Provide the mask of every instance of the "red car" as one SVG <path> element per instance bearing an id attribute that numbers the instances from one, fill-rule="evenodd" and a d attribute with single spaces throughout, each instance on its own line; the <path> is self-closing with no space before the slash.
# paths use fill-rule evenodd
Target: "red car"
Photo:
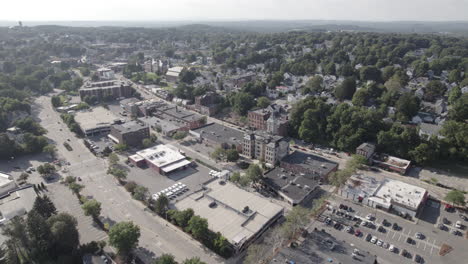
<path id="1" fill-rule="evenodd" d="M 358 228 L 355 232 L 355 236 L 360 237 L 362 233 Z"/>

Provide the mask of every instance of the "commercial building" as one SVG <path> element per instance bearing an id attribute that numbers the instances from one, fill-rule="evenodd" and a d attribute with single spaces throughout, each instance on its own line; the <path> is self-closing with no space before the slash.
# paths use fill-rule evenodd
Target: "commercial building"
<path id="1" fill-rule="evenodd" d="M 195 97 L 195 103 L 193 106 L 194 110 L 204 115 L 211 116 L 217 113 L 218 107 L 219 98 L 217 94 L 213 92 L 209 92 L 205 94 L 200 96 Z"/>
<path id="2" fill-rule="evenodd" d="M 378 166 L 383 169 L 399 173 L 400 174 L 405 175 L 410 167 L 411 161 L 395 157 L 385 154 L 374 154 L 372 158 L 372 163 Z"/>
<path id="3" fill-rule="evenodd" d="M 17 188 L 17 186 L 12 176 L 5 173 L 0 172 L 0 196 L 2 196 Z"/>
<path id="4" fill-rule="evenodd" d="M 111 80 L 115 79 L 115 73 L 112 69 L 106 68 L 101 68 L 97 70 L 97 73 L 100 80 Z"/>
<path id="5" fill-rule="evenodd" d="M 303 174 L 312 175 L 319 178 L 321 182 L 326 182 L 329 175 L 333 172 L 337 170 L 338 164 L 324 158 L 310 154 L 299 151 L 295 151 L 282 159 L 280 163 L 281 167 L 295 174 Z"/>
<path id="6" fill-rule="evenodd" d="M 160 174 L 165 175 L 169 173 L 180 169 L 184 169 L 192 163 L 183 155 L 178 151 L 171 148 L 165 145 L 160 144 L 156 146 L 136 152 L 136 155 L 129 156 L 129 161 L 138 166 L 141 166 L 145 164 L 149 167 L 153 169 Z"/>
<path id="7" fill-rule="evenodd" d="M 133 95 L 134 91 L 130 83 L 122 81 L 114 80 L 109 80 L 105 81 L 93 82 L 90 81 L 86 82 L 83 87 L 79 89 L 80 98 L 84 101 L 87 98 L 95 98 L 100 101 L 105 100 L 115 99 L 123 97 L 129 97 Z"/>
<path id="8" fill-rule="evenodd" d="M 264 176 L 263 182 L 268 189 L 279 195 L 282 199 L 286 201 L 291 205 L 296 205 L 308 200 L 313 197 L 316 190 L 320 183 L 321 179 L 319 175 L 308 174 L 300 173 L 296 174 L 284 168 L 279 167 L 275 167 L 275 168 L 265 173 Z"/>
<path id="9" fill-rule="evenodd" d="M 15 191 L 4 194 L 0 199 L 0 225 L 3 225 L 13 218 L 17 216 L 22 216 L 24 215 L 33 208 L 33 205 L 37 195 L 31 185 L 27 187 L 20 188 Z"/>
<path id="10" fill-rule="evenodd" d="M 242 146 L 242 154 L 250 158 L 254 158 L 256 159 L 265 161 L 266 165 L 270 167 L 274 167 L 282 158 L 289 154 L 289 143 L 284 138 L 280 136 L 270 135 L 266 133 L 262 133 L 258 131 L 250 133 L 245 133 Z"/>
<path id="11" fill-rule="evenodd" d="M 357 147 L 356 152 L 356 154 L 360 155 L 364 157 L 368 160 L 372 157 L 375 152 L 375 145 L 370 143 L 362 143 L 361 145 Z"/>
<path id="12" fill-rule="evenodd" d="M 420 212 L 422 211 L 428 196 L 428 192 L 423 188 L 405 183 L 397 180 L 385 179 L 380 181 L 368 176 L 358 175 L 353 175 L 347 182 L 345 186 L 339 190 L 339 194 L 345 198 L 359 202 L 368 206 L 389 211 L 393 211 L 403 216 L 417 217 Z"/>
<path id="13" fill-rule="evenodd" d="M 287 132 L 288 121 L 288 117 L 286 112 L 282 106 L 275 104 L 273 104 L 263 109 L 252 110 L 248 112 L 248 117 L 249 127 L 257 130 L 266 131 L 271 134 L 276 135 L 286 136 Z"/>
<path id="14" fill-rule="evenodd" d="M 109 137 L 115 142 L 121 144 L 125 144 L 129 146 L 138 146 L 142 144 L 143 139 L 150 137 L 150 130 L 148 126 L 142 122 L 135 121 L 132 121 L 121 124 L 116 124 L 111 126 Z"/>
<path id="15" fill-rule="evenodd" d="M 111 131 L 111 126 L 117 122 L 120 119 L 111 112 L 103 107 L 97 107 L 89 110 L 76 112 L 76 113 L 74 118 L 84 135 L 89 136 L 102 134 L 106 133 L 107 134 Z"/>
<path id="16" fill-rule="evenodd" d="M 283 208 L 280 206 L 256 194 L 248 192 L 240 188 L 229 182 L 218 179 L 214 179 L 204 185 L 203 189 L 188 196 L 175 204 L 175 206 L 178 210 L 193 209 L 195 214 L 207 219 L 209 229 L 215 232 L 220 232 L 229 242 L 233 247 L 236 252 L 244 250 L 277 220 L 283 215 Z"/>
<path id="17" fill-rule="evenodd" d="M 167 70 L 166 75 L 166 80 L 169 82 L 173 82 L 173 83 L 177 82 L 180 74 L 184 68 L 185 67 L 178 66 L 176 67 L 172 67 Z"/>
<path id="18" fill-rule="evenodd" d="M 188 131 L 188 129 L 184 123 L 174 121 L 170 121 L 166 119 L 163 119 L 152 116 L 149 116 L 145 117 L 139 118 L 139 120 L 160 133 L 165 136 L 171 137 L 172 135 L 178 131 Z"/>
<path id="19" fill-rule="evenodd" d="M 165 102 L 159 100 L 152 99 L 138 102 L 129 102 L 122 107 L 133 116 L 142 116 L 144 117 L 153 116 L 161 120 L 165 120 L 168 122 L 172 123 L 176 126 L 181 126 L 185 127 L 186 132 L 190 129 L 195 129 L 205 124 L 206 122 L 206 117 L 186 110 L 179 106 L 175 105 L 171 105 Z"/>
<path id="20" fill-rule="evenodd" d="M 206 125 L 190 131 L 190 134 L 200 139 L 204 143 L 209 145 L 214 148 L 220 147 L 225 149 L 232 148 L 237 148 L 238 152 L 242 152 L 242 148 L 243 140 L 244 133 L 236 129 L 230 128 L 217 123 L 211 123 Z"/>

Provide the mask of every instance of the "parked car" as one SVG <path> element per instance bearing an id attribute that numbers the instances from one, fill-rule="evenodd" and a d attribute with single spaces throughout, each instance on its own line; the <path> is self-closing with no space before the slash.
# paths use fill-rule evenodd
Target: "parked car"
<path id="1" fill-rule="evenodd" d="M 390 252 L 395 252 L 395 248 L 394 245 L 390 245 L 388 249 L 389 249 Z"/>
<path id="2" fill-rule="evenodd" d="M 361 226 L 368 226 L 368 222 L 366 221 L 362 221 L 361 224 Z"/>
<path id="3" fill-rule="evenodd" d="M 392 229 L 396 231 L 400 230 L 400 229 L 397 223 L 393 223 L 392 228 Z"/>
<path id="4" fill-rule="evenodd" d="M 460 218 L 466 221 L 468 221 L 468 217 L 463 214 L 459 214 Z"/>
<path id="5" fill-rule="evenodd" d="M 355 234 L 355 236 L 360 237 L 362 234 L 362 232 L 358 229 L 356 229 Z"/>
<path id="6" fill-rule="evenodd" d="M 439 224 L 438 227 L 439 229 L 444 231 L 448 229 L 444 224 Z"/>
<path id="7" fill-rule="evenodd" d="M 390 245 L 386 242 L 384 242 L 382 246 L 383 248 L 387 249 L 389 246 Z"/>
<path id="8" fill-rule="evenodd" d="M 368 242 L 371 241 L 372 237 L 372 235 L 371 234 L 367 234 L 366 238 L 364 239 Z"/>
<path id="9" fill-rule="evenodd" d="M 373 236 L 371 240 L 369 241 L 374 244 L 377 242 L 377 237 Z"/>
<path id="10" fill-rule="evenodd" d="M 457 236 L 461 236 L 462 234 L 459 230 L 455 229 L 452 229 L 452 233 L 451 231 L 452 234 Z"/>
<path id="11" fill-rule="evenodd" d="M 442 220 L 444 224 L 450 224 L 450 221 L 446 218 L 444 216 Z"/>
<path id="12" fill-rule="evenodd" d="M 421 263 L 422 261 L 422 257 L 420 255 L 416 254 L 415 255 L 413 259 L 416 263 Z"/>
<path id="13" fill-rule="evenodd" d="M 383 226 L 379 226 L 377 230 L 380 232 L 384 233 L 386 231 L 384 227 Z"/>
<path id="14" fill-rule="evenodd" d="M 382 240 L 378 240 L 377 243 L 378 246 L 382 246 L 383 245 L 383 241 Z"/>
<path id="15" fill-rule="evenodd" d="M 367 220 L 373 220 L 374 218 L 375 217 L 371 214 L 368 214 L 366 217 Z"/>
<path id="16" fill-rule="evenodd" d="M 349 225 L 346 229 L 346 232 L 351 233 L 353 233 L 353 228 L 350 226 Z"/>
<path id="17" fill-rule="evenodd" d="M 455 227 L 461 229 L 462 228 L 462 224 L 461 221 L 457 221 L 456 220 Z"/>
<path id="18" fill-rule="evenodd" d="M 330 218 L 326 218 L 324 222 L 326 222 L 324 223 L 328 225 L 331 224 L 332 220 Z"/>
<path id="19" fill-rule="evenodd" d="M 385 219 L 383 219 L 382 224 L 384 226 L 389 226 L 392 224 L 389 222 Z"/>
<path id="20" fill-rule="evenodd" d="M 424 234 L 420 233 L 421 232 L 416 232 L 415 235 L 416 238 L 421 240 L 425 238 Z"/>
<path id="21" fill-rule="evenodd" d="M 414 240 L 412 238 L 408 237 L 407 236 L 406 242 L 409 244 L 413 244 L 414 242 Z"/>

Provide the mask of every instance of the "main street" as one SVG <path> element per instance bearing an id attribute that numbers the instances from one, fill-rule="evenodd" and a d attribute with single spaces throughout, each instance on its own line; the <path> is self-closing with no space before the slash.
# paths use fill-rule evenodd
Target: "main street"
<path id="1" fill-rule="evenodd" d="M 178 261 L 195 256 L 208 263 L 224 263 L 224 260 L 202 246 L 187 235 L 159 218 L 146 211 L 144 205 L 132 199 L 129 193 L 122 187 L 118 185 L 112 176 L 106 174 L 107 166 L 106 161 L 96 157 L 86 148 L 81 139 L 77 138 L 66 126 L 61 119 L 59 113 L 55 112 L 50 103 L 50 96 L 40 96 L 33 107 L 36 117 L 44 128 L 48 130 L 47 137 L 56 143 L 59 156 L 70 163 L 67 174 L 81 178 L 84 187 L 82 194 L 86 196 L 90 196 L 102 203 L 102 216 L 116 222 L 125 221 L 131 221 L 140 226 L 141 232 L 139 246 L 155 254 L 156 258 L 163 253 L 173 254 Z M 74 150 L 69 151 L 62 145 L 67 141 Z"/>

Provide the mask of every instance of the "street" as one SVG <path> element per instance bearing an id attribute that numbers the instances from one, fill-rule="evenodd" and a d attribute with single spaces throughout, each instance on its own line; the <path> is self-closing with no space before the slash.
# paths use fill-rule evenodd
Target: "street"
<path id="1" fill-rule="evenodd" d="M 158 256 L 164 253 L 173 254 L 179 261 L 196 256 L 208 263 L 224 263 L 224 260 L 205 248 L 182 232 L 167 224 L 164 220 L 145 212 L 143 204 L 132 199 L 122 186 L 119 186 L 113 176 L 106 174 L 107 165 L 105 160 L 95 157 L 84 145 L 81 139 L 76 138 L 63 123 L 58 113 L 53 110 L 50 101 L 50 96 L 41 96 L 36 101 L 36 105 L 33 106 L 34 113 L 48 133 L 46 136 L 56 143 L 59 157 L 63 158 L 71 164 L 67 174 L 82 178 L 82 184 L 86 186 L 81 193 L 85 196 L 92 197 L 102 203 L 102 216 L 115 222 L 126 221 L 132 221 L 141 227 L 141 234 L 139 246 L 144 248 Z M 70 139 L 69 143 L 72 147 L 73 151 L 66 150 L 62 143 Z"/>

